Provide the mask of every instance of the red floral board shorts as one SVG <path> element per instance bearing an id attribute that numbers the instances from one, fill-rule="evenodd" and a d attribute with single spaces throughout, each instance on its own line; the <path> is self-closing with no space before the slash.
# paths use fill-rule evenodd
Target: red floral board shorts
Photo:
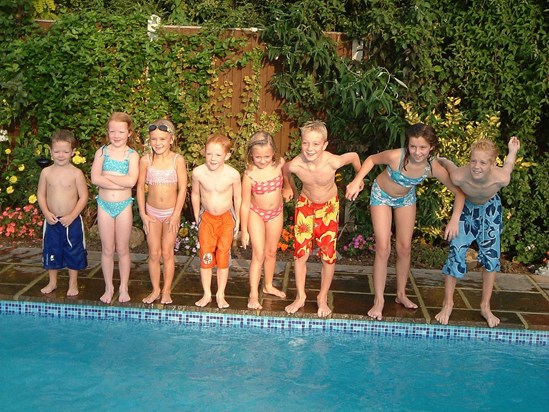
<path id="1" fill-rule="evenodd" d="M 213 215 L 204 210 L 200 218 L 198 235 L 199 237 L 200 248 L 199 252 L 201 268 L 212 268 L 216 265 L 218 269 L 224 269 L 229 267 L 229 260 L 232 243 L 235 220 L 230 210 L 218 216 Z"/>
<path id="2" fill-rule="evenodd" d="M 336 257 L 336 246 L 339 224 L 339 200 L 337 196 L 321 204 L 313 203 L 301 194 L 297 202 L 295 210 L 295 220 L 294 233 L 295 237 L 294 250 L 294 258 L 300 258 L 310 253 L 313 245 L 313 239 L 318 247 L 318 256 L 325 262 L 330 264 L 335 263 Z"/>

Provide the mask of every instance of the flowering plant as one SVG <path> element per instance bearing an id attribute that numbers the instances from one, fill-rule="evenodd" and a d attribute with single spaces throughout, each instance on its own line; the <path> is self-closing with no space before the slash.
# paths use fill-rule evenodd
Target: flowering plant
<path id="1" fill-rule="evenodd" d="M 343 251 L 347 253 L 348 255 L 352 256 L 356 256 L 364 250 L 375 252 L 375 240 L 373 235 L 366 238 L 362 234 L 358 234 L 347 244 L 343 246 Z"/>
<path id="2" fill-rule="evenodd" d="M 295 239 L 294 236 L 294 225 L 290 225 L 282 229 L 282 231 L 280 239 L 278 245 L 278 249 L 282 251 L 286 251 L 289 248 L 293 248 Z"/>
<path id="3" fill-rule="evenodd" d="M 196 254 L 199 248 L 198 235 L 198 228 L 195 222 L 188 223 L 190 222 L 184 221 L 186 222 L 181 223 L 175 243 L 174 248 L 175 252 L 181 251 L 188 256 Z"/>
<path id="4" fill-rule="evenodd" d="M 40 229 L 43 225 L 43 217 L 39 209 L 34 204 L 29 204 L 23 207 L 6 207 L 0 216 L 0 237 L 27 238 L 38 238 L 42 233 Z"/>

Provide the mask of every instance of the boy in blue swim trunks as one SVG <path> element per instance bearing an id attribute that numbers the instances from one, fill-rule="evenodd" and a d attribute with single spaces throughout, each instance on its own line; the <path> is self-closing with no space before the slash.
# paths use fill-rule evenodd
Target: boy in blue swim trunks
<path id="1" fill-rule="evenodd" d="M 49 278 L 49 284 L 40 290 L 43 294 L 49 294 L 57 288 L 57 274 L 59 269 L 68 268 L 69 276 L 69 287 L 66 296 L 76 296 L 78 292 L 77 278 L 79 270 L 87 268 L 87 252 L 85 248 L 85 241 L 83 223 L 80 214 L 88 202 L 88 192 L 87 185 L 83 172 L 72 164 L 71 159 L 75 152 L 76 142 L 73 132 L 66 130 L 60 130 L 53 133 L 51 147 L 51 155 L 54 163 L 50 166 L 43 169 L 40 175 L 37 191 L 37 197 L 40 208 L 45 218 L 45 222 L 43 234 L 43 267 L 48 270 Z"/>
<path id="2" fill-rule="evenodd" d="M 460 218 L 459 235 L 451 240 L 449 255 L 441 272 L 446 275 L 445 286 L 445 294 L 442 310 L 434 317 L 442 324 L 447 324 L 453 308 L 453 297 L 457 279 L 464 277 L 467 268 L 465 260 L 467 249 L 475 240 L 479 248 L 478 260 L 483 266 L 483 289 L 480 310 L 489 327 L 496 327 L 501 321 L 491 312 L 490 301 L 495 280 L 496 272 L 500 270 L 500 236 L 502 228 L 502 207 L 498 193 L 500 189 L 508 185 L 511 177 L 520 143 L 516 137 L 512 137 L 508 144 L 509 152 L 502 167 L 496 166 L 497 148 L 491 140 L 479 140 L 472 145 L 469 166 L 458 167 L 450 161 L 444 158 L 438 158 L 439 162 L 448 170 L 452 182 L 466 194 L 466 202 Z"/>

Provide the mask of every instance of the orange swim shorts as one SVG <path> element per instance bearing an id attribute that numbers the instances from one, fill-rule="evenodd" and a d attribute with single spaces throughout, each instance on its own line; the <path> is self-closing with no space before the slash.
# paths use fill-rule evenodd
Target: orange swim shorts
<path id="1" fill-rule="evenodd" d="M 301 195 L 297 202 L 295 210 L 295 220 L 294 233 L 295 237 L 294 252 L 294 258 L 300 258 L 308 254 L 312 250 L 313 238 L 318 248 L 318 256 L 326 263 L 335 263 L 336 257 L 336 246 L 339 224 L 339 200 L 337 196 L 322 204 L 311 203 L 305 196 Z"/>
<path id="2" fill-rule="evenodd" d="M 200 247 L 199 251 L 200 263 L 200 268 L 211 268 L 215 266 L 219 269 L 224 269 L 229 267 L 229 260 L 233 237 L 233 232 L 236 222 L 230 210 L 220 215 L 214 215 L 204 210 L 200 217 L 198 234 Z"/>

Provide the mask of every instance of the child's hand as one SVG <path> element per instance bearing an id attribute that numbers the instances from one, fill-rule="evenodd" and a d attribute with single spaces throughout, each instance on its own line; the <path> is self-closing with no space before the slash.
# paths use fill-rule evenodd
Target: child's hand
<path id="1" fill-rule="evenodd" d="M 514 153 L 516 154 L 520 148 L 520 143 L 519 139 L 515 136 L 514 136 L 512 137 L 511 137 L 508 144 L 509 152 L 510 153 Z"/>
<path id="2" fill-rule="evenodd" d="M 175 233 L 177 234 L 180 224 L 180 216 L 171 215 L 167 220 L 168 227 L 168 231 L 171 232 Z"/>
<path id="3" fill-rule="evenodd" d="M 242 231 L 241 234 L 241 240 L 242 246 L 245 250 L 246 249 L 249 243 L 249 233 L 246 231 Z"/>
<path id="4" fill-rule="evenodd" d="M 357 197 L 359 193 L 363 190 L 364 186 L 364 184 L 363 180 L 357 181 L 353 180 L 352 182 L 347 185 L 346 194 L 346 198 L 349 200 L 354 201 Z"/>
<path id="5" fill-rule="evenodd" d="M 48 224 L 53 225 L 57 223 L 58 221 L 58 219 L 56 215 L 50 212 L 49 214 L 45 215 L 45 218 Z"/>
<path id="6" fill-rule="evenodd" d="M 290 187 L 286 188 L 283 188 L 282 190 L 282 194 L 284 201 L 288 202 L 292 200 L 294 198 L 294 194 L 292 188 Z"/>
<path id="7" fill-rule="evenodd" d="M 57 221 L 61 223 L 64 227 L 69 227 L 74 220 L 75 218 L 70 215 L 66 215 L 68 216 L 63 216 L 57 219 Z"/>
<path id="8" fill-rule="evenodd" d="M 145 216 L 142 216 L 143 225 L 143 229 L 145 233 L 145 235 L 148 235 L 149 233 L 149 224 L 152 222 L 156 222 L 156 220 L 148 215 L 143 215 Z"/>
<path id="9" fill-rule="evenodd" d="M 459 218 L 454 219 L 451 219 L 446 227 L 444 234 L 444 239 L 450 241 L 454 238 L 459 234 Z"/>

